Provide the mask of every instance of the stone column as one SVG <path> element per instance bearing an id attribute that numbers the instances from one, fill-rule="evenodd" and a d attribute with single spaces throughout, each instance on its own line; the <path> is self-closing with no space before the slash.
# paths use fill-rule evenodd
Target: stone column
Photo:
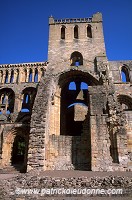
<path id="1" fill-rule="evenodd" d="M 1 71 L 0 74 L 0 83 L 2 83 L 3 77 L 3 71 Z"/>
<path id="2" fill-rule="evenodd" d="M 39 67 L 38 72 L 38 82 L 40 82 L 41 76 L 41 71 Z"/>
<path id="3" fill-rule="evenodd" d="M 92 171 L 107 171 L 111 170 L 112 160 L 111 156 L 110 155 L 110 143 L 109 134 L 106 120 L 107 116 L 103 115 L 103 109 L 106 98 L 105 94 L 103 94 L 103 88 L 102 86 L 98 86 L 94 87 L 95 86 L 89 86 L 90 104 L 90 120 L 91 140 L 91 165 Z"/>
<path id="4" fill-rule="evenodd" d="M 27 68 L 27 73 L 26 82 L 28 82 L 29 78 L 29 74 L 30 70 L 31 69 Z"/>
<path id="5" fill-rule="evenodd" d="M 15 113 L 19 113 L 21 111 L 23 98 L 24 95 L 22 94 L 15 94 L 15 100 L 14 107 L 14 111 Z"/>
<path id="6" fill-rule="evenodd" d="M 14 72 L 14 76 L 13 83 L 16 83 L 17 75 L 17 73 L 15 69 Z"/>
<path id="7" fill-rule="evenodd" d="M 129 75 L 130 81 L 131 84 L 132 82 L 132 70 L 131 70 Z"/>
<path id="8" fill-rule="evenodd" d="M 11 79 L 11 71 L 12 70 L 8 71 L 8 83 L 10 83 Z"/>
<path id="9" fill-rule="evenodd" d="M 21 67 L 19 70 L 19 82 L 22 83 L 20 82 L 25 82 L 26 78 L 27 80 L 26 73 L 25 69 Z"/>
<path id="10" fill-rule="evenodd" d="M 44 72 L 44 69 L 38 69 L 38 81 L 39 83 Z"/>
<path id="11" fill-rule="evenodd" d="M 3 74 L 3 78 L 2 83 L 5 83 L 6 71 L 4 70 Z"/>

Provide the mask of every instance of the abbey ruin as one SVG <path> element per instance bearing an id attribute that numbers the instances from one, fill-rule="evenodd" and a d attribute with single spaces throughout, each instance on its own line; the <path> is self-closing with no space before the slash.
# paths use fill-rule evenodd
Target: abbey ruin
<path id="1" fill-rule="evenodd" d="M 39 63 L 6 64 L 0 65 L 0 168 L 20 165 L 23 170 L 28 172 L 31 170 L 68 170 L 117 171 L 132 171 L 132 60 L 128 61 L 108 61 L 106 54 L 102 24 L 102 17 L 101 13 L 96 13 L 90 18 L 81 18 L 56 20 L 52 17 L 49 18 L 49 33 L 48 56 L 48 61 Z"/>

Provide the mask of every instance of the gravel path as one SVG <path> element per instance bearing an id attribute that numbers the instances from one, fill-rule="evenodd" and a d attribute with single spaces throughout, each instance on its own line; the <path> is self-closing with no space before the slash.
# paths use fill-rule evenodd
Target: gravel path
<path id="1" fill-rule="evenodd" d="M 87 178 L 94 177 L 98 177 L 115 176 L 120 176 L 132 178 L 132 172 L 118 172 L 120 171 L 116 172 L 101 172 L 85 171 L 74 171 L 66 170 L 68 171 L 56 170 L 52 171 L 43 171 L 39 173 L 43 176 L 56 177 L 66 178 L 75 177 L 89 177 Z M 10 174 L 4 173 L 6 174 L 0 173 L 0 180 L 5 179 L 9 179 L 17 176 L 21 174 L 20 173 Z"/>
<path id="2" fill-rule="evenodd" d="M 55 171 L 44 171 L 39 174 L 42 174 L 43 176 L 46 175 L 44 176 L 57 177 L 62 177 L 66 178 L 75 177 L 82 177 L 82 176 L 90 178 L 91 177 L 95 177 L 93 176 L 100 177 L 113 176 L 117 176 L 130 177 L 128 178 L 132 177 L 132 172 L 118 172 L 120 171 L 116 172 L 101 172 L 85 171 L 76 171 L 78 170 L 72 171 L 68 170 L 66 171 L 59 170 Z"/>

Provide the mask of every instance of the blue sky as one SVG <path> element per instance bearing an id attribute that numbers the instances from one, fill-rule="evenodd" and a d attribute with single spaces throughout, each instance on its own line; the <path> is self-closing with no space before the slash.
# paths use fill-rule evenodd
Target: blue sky
<path id="1" fill-rule="evenodd" d="M 102 12 L 103 16 L 103 22 L 105 42 L 106 46 L 107 56 L 109 60 L 132 60 L 132 0 L 68 0 L 64 1 L 60 0 L 0 0 L 0 64 L 18 63 L 27 62 L 41 62 L 47 60 L 48 38 L 48 16 L 53 15 L 55 19 L 68 18 L 91 17 L 94 13 L 98 12 Z"/>

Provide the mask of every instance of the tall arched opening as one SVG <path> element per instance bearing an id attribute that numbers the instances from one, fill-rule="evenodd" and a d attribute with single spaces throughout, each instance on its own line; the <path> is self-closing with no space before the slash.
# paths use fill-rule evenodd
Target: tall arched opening
<path id="1" fill-rule="evenodd" d="M 90 74 L 81 72 L 82 71 L 71 71 L 66 73 L 61 76 L 60 75 L 59 85 L 61 89 L 60 96 L 60 142 L 64 140 L 66 145 L 63 146 L 63 150 L 68 157 L 71 158 L 71 164 L 75 170 L 91 170 L 91 138 L 90 115 L 90 106 L 89 91 L 88 87 L 97 84 L 96 80 L 94 80 L 94 79 Z"/>
<path id="2" fill-rule="evenodd" d="M 10 169 L 10 166 L 14 167 L 17 171 L 24 172 L 26 172 L 27 168 L 27 159 L 28 153 L 29 135 L 29 127 L 24 125 L 18 128 L 14 128 L 9 131 L 9 133 L 7 133 L 6 137 L 3 138 L 2 158 L 2 166 Z"/>

